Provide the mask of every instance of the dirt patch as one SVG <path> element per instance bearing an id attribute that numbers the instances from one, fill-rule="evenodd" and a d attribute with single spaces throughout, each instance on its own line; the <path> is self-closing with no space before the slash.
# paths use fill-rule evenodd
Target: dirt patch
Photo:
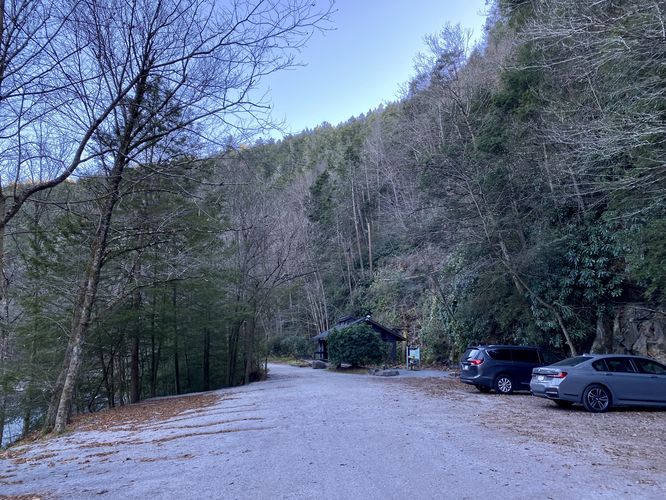
<path id="1" fill-rule="evenodd" d="M 432 396 L 450 396 L 456 393 L 468 394 L 473 393 L 477 393 L 477 390 L 470 385 L 461 383 L 457 378 L 405 378 L 400 380 L 401 383 L 411 386 L 427 393 Z"/>
<path id="2" fill-rule="evenodd" d="M 525 444 L 542 442 L 566 447 L 575 452 L 594 452 L 598 458 L 598 466 L 610 463 L 638 466 L 654 471 L 666 469 L 666 457 L 663 453 L 663 445 L 666 441 L 666 411 L 649 409 L 615 409 L 605 414 L 592 414 L 577 406 L 569 409 L 560 408 L 551 402 L 525 393 L 505 396 L 493 393 L 481 394 L 474 388 L 455 379 L 405 379 L 400 382 L 434 397 L 459 402 L 457 408 L 466 418 L 473 419 L 485 427 L 500 430 L 524 439 Z"/>

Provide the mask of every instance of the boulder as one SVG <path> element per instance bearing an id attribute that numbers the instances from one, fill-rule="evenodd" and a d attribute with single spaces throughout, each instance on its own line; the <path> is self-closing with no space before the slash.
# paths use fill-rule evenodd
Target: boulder
<path id="1" fill-rule="evenodd" d="M 328 365 L 324 361 L 318 360 L 314 360 L 312 363 L 312 368 L 315 369 L 326 369 Z"/>

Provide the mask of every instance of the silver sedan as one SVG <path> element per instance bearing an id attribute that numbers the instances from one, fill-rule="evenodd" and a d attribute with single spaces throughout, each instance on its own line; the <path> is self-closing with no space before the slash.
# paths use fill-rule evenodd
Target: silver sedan
<path id="1" fill-rule="evenodd" d="M 530 385 L 531 393 L 535 396 L 551 399 L 560 406 L 567 407 L 580 402 L 589 412 L 604 412 L 614 406 L 643 406 L 666 407 L 666 366 L 650 358 L 625 355 L 586 355 L 566 359 L 551 365 L 533 369 Z"/>

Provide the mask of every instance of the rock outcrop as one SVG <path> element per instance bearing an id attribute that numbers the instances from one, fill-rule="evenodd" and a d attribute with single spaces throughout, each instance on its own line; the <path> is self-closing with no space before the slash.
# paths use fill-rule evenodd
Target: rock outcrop
<path id="1" fill-rule="evenodd" d="M 601 353 L 606 352 L 645 355 L 666 363 L 666 312 L 663 308 L 651 307 L 645 304 L 639 303 L 623 305 L 617 308 L 612 324 L 605 325 L 600 322 L 597 326 L 597 334 L 590 352 Z"/>

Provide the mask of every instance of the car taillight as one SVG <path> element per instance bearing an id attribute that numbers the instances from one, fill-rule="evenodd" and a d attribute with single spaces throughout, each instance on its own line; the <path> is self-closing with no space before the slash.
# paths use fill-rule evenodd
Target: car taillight
<path id="1" fill-rule="evenodd" d="M 546 376 L 553 378 L 558 378 L 562 379 L 566 377 L 568 373 L 566 372 L 558 372 L 560 373 L 553 374 L 549 374 Z"/>
<path id="2" fill-rule="evenodd" d="M 467 361 L 472 365 L 479 365 L 483 363 L 483 359 L 472 359 Z"/>

